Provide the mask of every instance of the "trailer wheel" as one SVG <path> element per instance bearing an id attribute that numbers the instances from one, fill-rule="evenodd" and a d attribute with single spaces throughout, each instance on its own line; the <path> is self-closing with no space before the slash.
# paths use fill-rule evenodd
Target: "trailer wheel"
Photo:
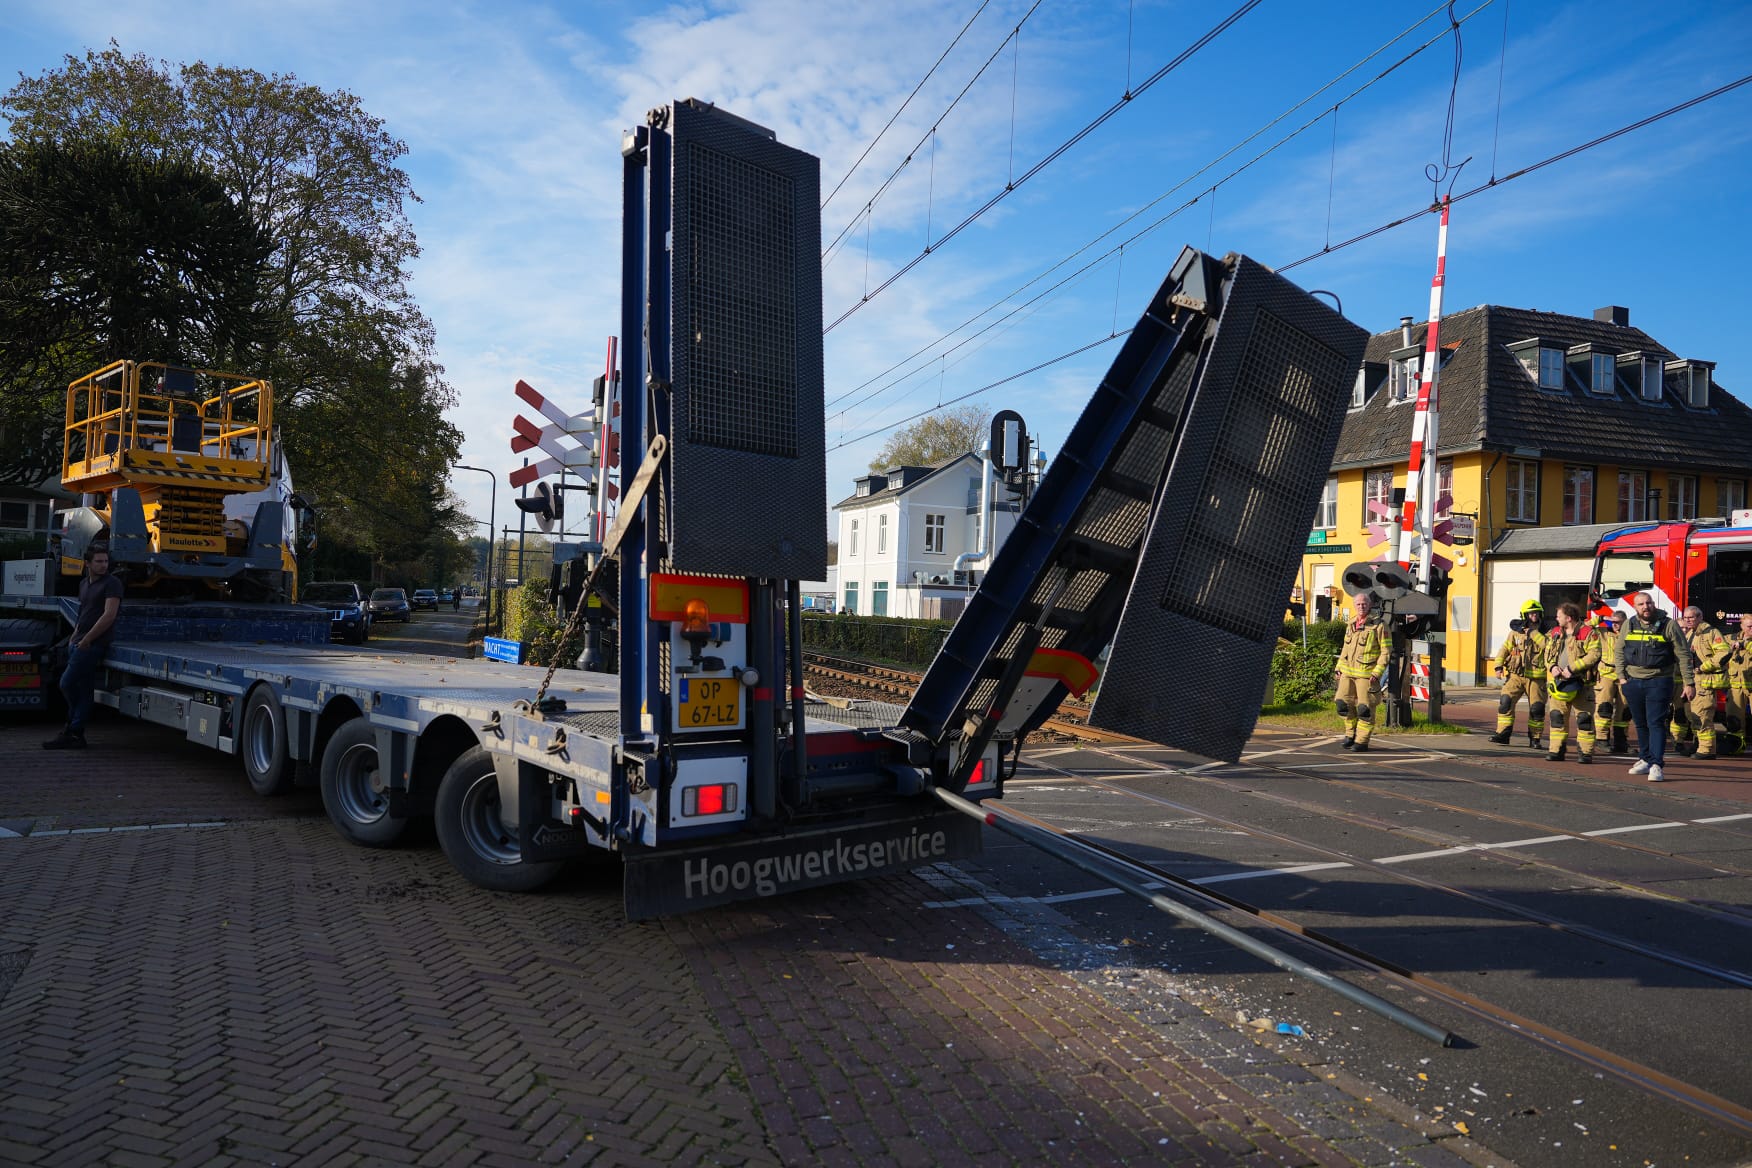
<path id="1" fill-rule="evenodd" d="M 266 685 L 257 685 L 247 699 L 241 721 L 240 748 L 245 774 L 253 791 L 265 797 L 284 795 L 293 788 L 294 768 L 289 752 L 286 722 L 281 704 L 272 689 Z"/>
<path id="2" fill-rule="evenodd" d="M 477 745 L 460 756 L 447 770 L 440 783 L 436 799 L 435 826 L 441 848 L 458 872 L 476 886 L 495 891 L 524 892 L 536 890 L 553 879 L 564 866 L 563 861 L 523 862 L 514 826 L 509 827 L 500 819 L 500 803 L 495 765 L 487 750 Z"/>
<path id="3" fill-rule="evenodd" d="M 332 822 L 348 841 L 367 847 L 389 847 L 398 841 L 406 826 L 407 819 L 390 814 L 387 794 L 377 786 L 379 763 L 375 730 L 364 718 L 354 718 L 335 731 L 324 752 L 320 770 L 320 784 L 324 806 Z"/>

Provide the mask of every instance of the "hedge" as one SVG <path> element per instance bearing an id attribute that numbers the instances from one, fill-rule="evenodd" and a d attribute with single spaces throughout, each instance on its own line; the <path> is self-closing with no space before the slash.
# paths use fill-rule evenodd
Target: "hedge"
<path id="1" fill-rule="evenodd" d="M 925 667 L 934 659 L 953 621 L 916 618 L 896 618 L 841 613 L 830 616 L 806 617 L 802 620 L 804 646 L 811 650 L 900 665 Z"/>

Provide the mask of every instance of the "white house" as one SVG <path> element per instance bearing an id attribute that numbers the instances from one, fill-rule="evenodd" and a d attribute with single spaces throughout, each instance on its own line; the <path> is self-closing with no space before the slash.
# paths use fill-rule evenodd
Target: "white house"
<path id="1" fill-rule="evenodd" d="M 957 615 L 991 558 L 956 568 L 957 558 L 979 550 L 982 460 L 970 452 L 933 467 L 903 466 L 857 479 L 854 494 L 834 505 L 838 516 L 838 593 L 841 611 L 872 615 L 948 618 Z M 993 479 L 993 555 L 1013 528 L 1020 509 L 1020 495 Z"/>

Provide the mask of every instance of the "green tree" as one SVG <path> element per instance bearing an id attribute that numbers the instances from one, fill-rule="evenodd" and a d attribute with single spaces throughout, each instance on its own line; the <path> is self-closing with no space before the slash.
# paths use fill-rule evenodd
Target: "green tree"
<path id="1" fill-rule="evenodd" d="M 68 143 L 29 139 L 0 146 L 0 412 L 7 440 L 0 454 L 0 480 L 35 485 L 59 467 L 60 437 L 53 421 L 61 416 L 65 387 L 72 379 L 119 358 L 148 356 L 201 367 L 222 368 L 251 359 L 272 344 L 275 324 L 260 299 L 271 242 L 210 172 L 195 162 L 135 152 L 104 138 Z"/>
<path id="2" fill-rule="evenodd" d="M 870 471 L 879 472 L 901 465 L 932 466 L 962 454 L 977 451 L 988 435 L 991 414 L 984 406 L 964 405 L 930 414 L 894 432 L 869 465 Z"/>
<path id="3" fill-rule="evenodd" d="M 433 526 L 455 522 L 441 513 L 442 483 L 460 447 L 460 433 L 442 417 L 455 398 L 432 354 L 433 330 L 408 290 L 408 264 L 420 253 L 404 205 L 416 197 L 399 162 L 407 148 L 349 92 L 306 85 L 294 76 L 199 62 L 182 66 L 124 53 L 113 41 L 105 50 L 67 57 L 62 68 L 21 80 L 0 101 L 15 142 L 114 143 L 130 151 L 208 168 L 270 242 L 258 307 L 273 323 L 273 337 L 250 372 L 274 380 L 287 453 L 299 482 L 323 507 L 325 537 L 352 541 L 380 563 L 399 543 L 417 543 Z"/>

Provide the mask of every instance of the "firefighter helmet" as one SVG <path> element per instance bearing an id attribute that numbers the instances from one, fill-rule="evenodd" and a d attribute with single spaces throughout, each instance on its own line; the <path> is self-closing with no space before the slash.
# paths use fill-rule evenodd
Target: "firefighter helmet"
<path id="1" fill-rule="evenodd" d="M 1537 599 L 1530 599 L 1521 606 L 1520 613 L 1524 616 L 1535 612 L 1543 614 L 1543 607 Z"/>

